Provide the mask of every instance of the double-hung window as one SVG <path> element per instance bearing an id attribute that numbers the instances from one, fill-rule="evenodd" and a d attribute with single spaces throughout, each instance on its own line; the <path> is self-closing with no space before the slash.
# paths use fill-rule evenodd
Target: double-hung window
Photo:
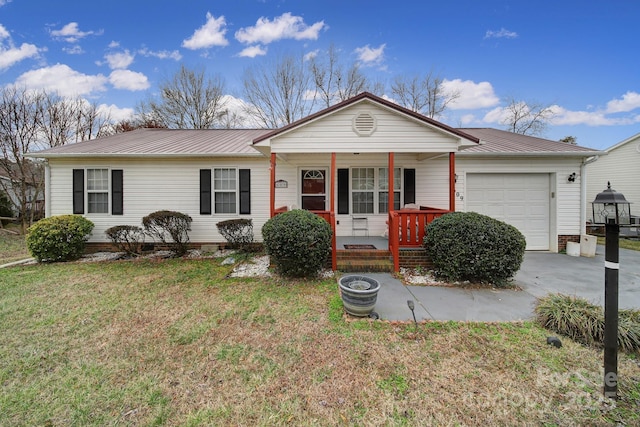
<path id="1" fill-rule="evenodd" d="M 357 214 L 374 214 L 375 178 L 375 168 L 354 168 L 351 170 L 352 198 L 352 213 Z"/>
<path id="2" fill-rule="evenodd" d="M 235 168 L 214 168 L 214 205 L 216 214 L 227 213 L 235 214 L 237 211 L 237 174 Z"/>
<path id="3" fill-rule="evenodd" d="M 109 213 L 109 169 L 87 169 L 87 207 L 88 213 Z"/>
<path id="4" fill-rule="evenodd" d="M 378 168 L 378 207 L 379 213 L 384 213 L 388 212 L 388 195 L 389 185 L 388 168 Z M 401 195 L 402 189 L 401 172 L 401 168 L 394 168 L 394 178 L 393 176 L 394 184 L 394 210 L 400 209 L 401 203 Z"/>

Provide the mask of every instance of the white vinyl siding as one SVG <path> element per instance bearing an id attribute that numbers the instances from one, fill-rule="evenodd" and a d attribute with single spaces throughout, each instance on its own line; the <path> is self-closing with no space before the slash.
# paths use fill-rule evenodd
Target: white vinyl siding
<path id="1" fill-rule="evenodd" d="M 320 120 L 306 124 L 302 127 L 274 137 L 271 141 L 272 153 L 305 153 L 310 154 L 335 152 L 340 153 L 385 153 L 391 150 L 396 153 L 435 152 L 449 152 L 457 150 L 460 138 L 411 117 L 403 115 L 365 101 L 325 116 Z M 359 135 L 353 128 L 353 119 L 363 113 L 375 116 L 375 131 L 369 136 Z"/>
<path id="2" fill-rule="evenodd" d="M 115 225 L 128 225 L 141 226 L 142 217 L 159 210 L 174 210 L 191 216 L 193 220 L 189 234 L 191 242 L 226 242 L 217 230 L 216 223 L 225 220 L 243 217 L 252 218 L 256 242 L 262 240 L 260 230 L 269 217 L 269 163 L 267 159 L 229 158 L 127 159 L 88 159 L 74 160 L 50 159 L 51 183 L 51 215 L 70 214 L 72 210 L 72 170 L 80 168 L 91 169 L 100 168 L 108 163 L 112 169 L 124 169 L 123 196 L 124 214 L 116 217 L 109 215 L 93 215 L 89 217 L 95 225 L 89 242 L 109 242 L 103 231 Z M 236 213 L 232 214 L 200 215 L 200 198 L 199 179 L 200 169 L 213 169 L 213 167 L 235 169 L 251 169 L 251 214 L 247 216 Z"/>

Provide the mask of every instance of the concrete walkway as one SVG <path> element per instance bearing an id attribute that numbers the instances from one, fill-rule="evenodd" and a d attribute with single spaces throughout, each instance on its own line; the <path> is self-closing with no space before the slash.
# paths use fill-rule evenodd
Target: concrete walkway
<path id="1" fill-rule="evenodd" d="M 546 252 L 527 252 L 520 270 L 514 278 L 515 282 L 522 290 L 465 289 L 448 287 L 422 286 L 407 286 L 388 273 L 366 273 L 367 276 L 374 278 L 382 284 L 375 308 L 381 319 L 392 320 L 412 320 L 412 314 L 407 304 L 407 300 L 414 300 L 416 320 L 502 321 L 532 320 L 534 304 L 537 298 L 552 293 L 559 293 L 580 296 L 596 304 L 602 305 L 604 301 L 604 247 L 598 245 L 595 258 L 576 257 Z M 633 308 L 640 309 L 640 252 L 620 249 L 619 297 L 619 308 Z"/>

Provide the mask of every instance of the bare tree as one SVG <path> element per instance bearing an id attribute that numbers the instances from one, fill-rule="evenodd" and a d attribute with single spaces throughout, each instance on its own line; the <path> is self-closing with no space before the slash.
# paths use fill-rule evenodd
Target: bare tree
<path id="1" fill-rule="evenodd" d="M 7 179 L 0 182 L 3 191 L 8 194 L 13 207 L 21 219 L 23 232 L 33 220 L 34 213 L 33 204 L 38 199 L 42 189 L 42 169 L 39 164 L 23 156 L 32 149 L 37 148 L 41 131 L 42 112 L 45 96 L 41 93 L 6 86 L 0 90 L 0 144 L 3 156 L 0 162 L 0 168 Z"/>
<path id="2" fill-rule="evenodd" d="M 443 84 L 444 80 L 431 71 L 423 76 L 415 75 L 410 77 L 406 76 L 397 76 L 391 86 L 391 91 L 401 105 L 406 108 L 432 118 L 436 118 L 442 115 L 450 103 L 460 96 L 460 92 L 447 90 Z"/>
<path id="3" fill-rule="evenodd" d="M 263 126 L 269 128 L 276 128 L 289 124 L 310 114 L 314 107 L 313 87 L 311 74 L 305 65 L 302 56 L 287 55 L 269 63 L 257 65 L 244 71 L 243 79 L 244 97 L 251 107 L 245 112 Z"/>
<path id="4" fill-rule="evenodd" d="M 109 130 L 111 123 L 111 119 L 108 112 L 101 111 L 97 104 L 93 103 L 89 103 L 83 99 L 79 98 L 73 101 L 77 104 L 76 110 L 75 133 L 75 142 L 80 142 L 95 139 L 109 134 Z"/>
<path id="5" fill-rule="evenodd" d="M 516 101 L 515 98 L 507 98 L 507 105 L 504 110 L 506 114 L 501 124 L 505 126 L 506 130 L 519 134 L 537 136 L 542 135 L 548 126 L 550 119 L 555 115 L 551 106 L 535 102 Z"/>
<path id="6" fill-rule="evenodd" d="M 157 123 L 164 127 L 183 129 L 208 129 L 218 127 L 220 116 L 224 109 L 223 95 L 225 86 L 221 77 L 215 76 L 210 78 L 206 77 L 203 69 L 192 70 L 182 65 L 172 78 L 164 81 L 159 84 L 160 95 L 159 99 L 151 99 L 138 105 L 138 113 L 144 121 L 149 121 Z"/>
<path id="7" fill-rule="evenodd" d="M 323 103 L 326 108 L 332 105 L 350 98 L 364 91 L 370 91 L 370 84 L 365 75 L 361 72 L 358 64 L 354 62 L 347 66 L 341 63 L 339 57 L 339 51 L 332 43 L 329 47 L 326 55 L 317 55 L 310 59 L 309 67 L 313 77 L 316 92 L 318 97 Z"/>

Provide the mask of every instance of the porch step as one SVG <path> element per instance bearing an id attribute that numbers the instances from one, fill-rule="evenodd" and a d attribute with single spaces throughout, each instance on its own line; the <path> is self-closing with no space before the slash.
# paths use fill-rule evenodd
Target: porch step
<path id="1" fill-rule="evenodd" d="M 390 252 L 386 250 L 338 250 L 336 255 L 337 261 L 337 267 L 339 271 L 346 272 L 393 272 L 393 263 Z"/>

